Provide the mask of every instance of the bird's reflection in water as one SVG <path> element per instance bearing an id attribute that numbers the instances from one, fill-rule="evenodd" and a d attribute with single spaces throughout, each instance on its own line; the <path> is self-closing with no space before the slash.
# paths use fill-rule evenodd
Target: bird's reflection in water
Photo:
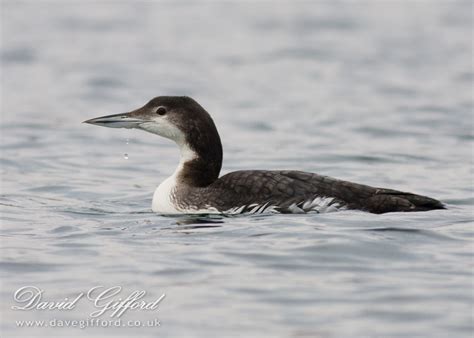
<path id="1" fill-rule="evenodd" d="M 179 229 L 186 230 L 198 229 L 213 228 L 217 228 L 223 226 L 218 224 L 224 224 L 224 217 L 219 215 L 209 215 L 207 214 L 203 215 L 189 215 L 181 216 L 177 217 L 176 223 L 179 227 Z"/>

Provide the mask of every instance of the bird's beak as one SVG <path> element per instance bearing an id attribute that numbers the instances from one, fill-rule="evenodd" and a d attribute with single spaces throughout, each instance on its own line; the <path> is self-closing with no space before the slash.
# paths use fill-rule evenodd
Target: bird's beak
<path id="1" fill-rule="evenodd" d="M 123 113 L 121 114 L 117 114 L 104 116 L 91 119 L 85 121 L 82 123 L 86 123 L 101 126 L 113 128 L 137 128 L 141 124 L 147 121 L 138 117 L 132 116 L 131 113 Z"/>

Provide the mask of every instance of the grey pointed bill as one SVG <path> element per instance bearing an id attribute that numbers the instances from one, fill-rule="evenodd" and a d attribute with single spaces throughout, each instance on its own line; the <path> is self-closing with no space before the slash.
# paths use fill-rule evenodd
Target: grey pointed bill
<path id="1" fill-rule="evenodd" d="M 105 127 L 116 128 L 137 128 L 141 123 L 147 122 L 146 120 L 131 116 L 130 113 L 124 113 L 120 114 L 116 114 L 99 117 L 87 120 L 82 123 L 86 123 Z"/>

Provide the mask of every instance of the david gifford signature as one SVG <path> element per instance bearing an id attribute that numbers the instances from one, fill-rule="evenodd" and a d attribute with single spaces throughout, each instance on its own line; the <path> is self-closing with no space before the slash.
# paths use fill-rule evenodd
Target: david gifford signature
<path id="1" fill-rule="evenodd" d="M 44 290 L 34 286 L 24 286 L 15 291 L 13 298 L 17 304 L 10 307 L 14 310 L 65 310 L 67 311 L 75 309 L 77 304 L 83 299 L 93 304 L 95 310 L 88 315 L 93 318 L 99 317 L 107 313 L 112 318 L 120 318 L 123 314 L 129 310 L 156 310 L 161 302 L 165 297 L 164 293 L 159 297 L 152 301 L 146 301 L 142 299 L 146 296 L 146 291 L 142 290 L 133 291 L 124 298 L 121 296 L 122 290 L 122 286 L 115 286 L 107 288 L 103 286 L 97 286 L 93 287 L 86 292 L 82 292 L 71 298 L 66 298 L 60 301 L 51 301 L 43 300 Z"/>

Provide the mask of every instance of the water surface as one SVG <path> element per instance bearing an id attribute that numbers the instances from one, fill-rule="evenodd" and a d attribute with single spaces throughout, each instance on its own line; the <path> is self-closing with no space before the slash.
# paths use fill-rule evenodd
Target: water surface
<path id="1" fill-rule="evenodd" d="M 133 2 L 2 2 L 1 92 L 1 124 L 1 337 L 103 337 L 107 336 L 176 337 L 242 336 L 246 337 L 471 336 L 473 327 L 473 225 L 472 4 L 462 2 L 306 3 L 208 3 L 204 4 Z M 174 171 L 178 158 L 177 147 L 167 140 L 140 131 L 99 128 L 80 123 L 87 118 L 132 110 L 157 95 L 191 95 L 213 115 L 224 145 L 223 173 L 239 169 L 300 169 L 362 183 L 425 194 L 442 200 L 449 209 L 434 212 L 375 215 L 354 211 L 325 214 L 228 217 L 166 217 L 151 213 L 151 197 L 156 186 Z M 123 318 L 143 320 L 160 318 L 159 328 L 17 328 L 17 319 L 86 319 L 91 310 L 84 301 L 73 311 L 13 311 L 13 292 L 26 284 L 44 289 L 46 299 L 61 300 L 99 285 L 122 286 L 125 291 L 146 290 L 148 299 L 167 294 L 157 311 L 132 311 Z"/>

